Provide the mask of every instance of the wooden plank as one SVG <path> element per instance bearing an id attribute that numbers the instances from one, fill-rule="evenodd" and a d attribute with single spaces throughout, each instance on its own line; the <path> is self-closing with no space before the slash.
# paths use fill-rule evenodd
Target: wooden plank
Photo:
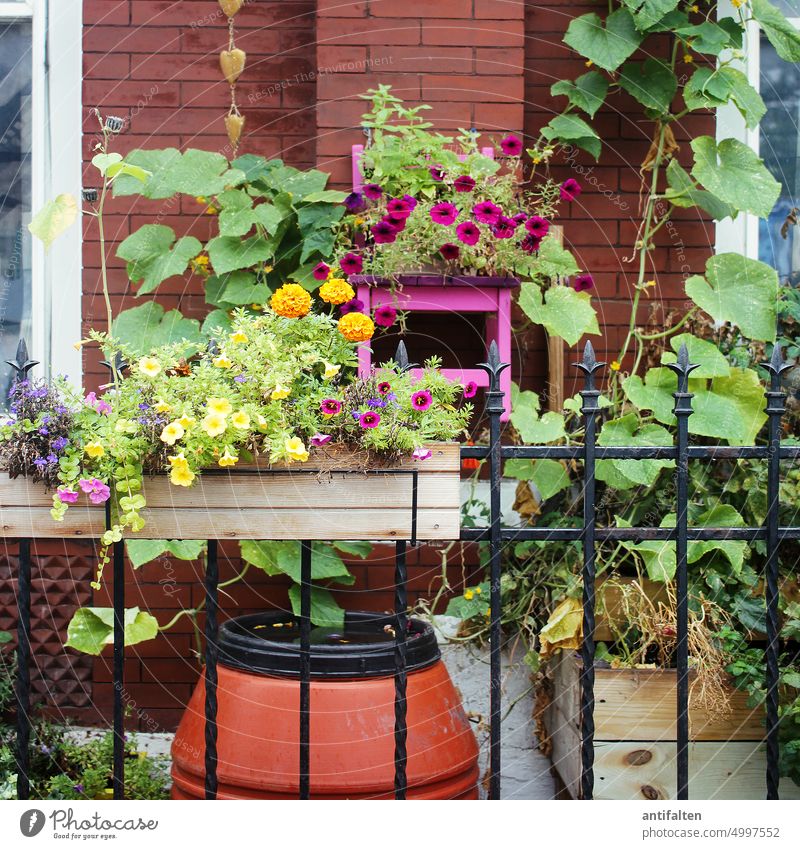
<path id="1" fill-rule="evenodd" d="M 595 747 L 595 787 L 594 798 L 599 800 L 622 799 L 648 800 L 676 798 L 676 748 L 673 743 L 657 742 L 596 742 Z M 690 742 L 689 751 L 689 798 L 693 800 L 723 799 L 729 800 L 764 799 L 765 795 L 766 755 L 763 742 L 712 742 Z M 800 799 L 800 788 L 792 780 L 784 779 L 781 783 L 779 792 L 781 799 Z"/>
<path id="2" fill-rule="evenodd" d="M 563 411 L 564 400 L 565 358 L 565 344 L 562 338 L 547 334 L 548 363 L 547 393 L 548 399 L 548 410 L 559 413 Z M 563 244 L 563 226 L 554 224 L 551 228 L 551 235 L 556 238 L 559 244 Z"/>
<path id="3" fill-rule="evenodd" d="M 183 510 L 170 507 L 143 510 L 142 514 L 147 523 L 145 529 L 135 536 L 139 538 L 206 539 L 323 539 L 384 540 L 411 539 L 411 509 L 329 509 L 316 511 L 307 509 L 243 509 Z M 0 508 L 0 533 L 4 537 L 60 538 L 65 537 L 98 538 L 105 529 L 103 509 L 69 510 L 63 523 L 52 521 L 47 508 Z M 459 538 L 461 512 L 457 509 L 425 509 L 418 511 L 417 539 L 422 540 L 450 540 Z"/>

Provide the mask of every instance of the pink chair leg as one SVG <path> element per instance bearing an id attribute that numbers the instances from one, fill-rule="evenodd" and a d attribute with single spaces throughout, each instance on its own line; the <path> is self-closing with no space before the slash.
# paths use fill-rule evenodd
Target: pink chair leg
<path id="1" fill-rule="evenodd" d="M 358 372 L 360 377 L 367 377 L 371 371 L 372 363 L 372 352 L 369 341 L 360 345 L 358 349 Z M 372 311 L 371 298 L 372 288 L 368 285 L 362 284 L 358 286 L 357 294 L 357 298 L 363 302 L 365 314 L 370 315 Z"/>
<path id="2" fill-rule="evenodd" d="M 501 288 L 498 292 L 497 333 L 497 341 L 501 362 L 511 363 L 511 326 L 510 322 L 511 300 L 511 290 Z M 504 412 L 501 417 L 501 421 L 508 421 L 511 409 L 511 368 L 509 367 L 500 375 L 500 386 L 504 393 Z"/>

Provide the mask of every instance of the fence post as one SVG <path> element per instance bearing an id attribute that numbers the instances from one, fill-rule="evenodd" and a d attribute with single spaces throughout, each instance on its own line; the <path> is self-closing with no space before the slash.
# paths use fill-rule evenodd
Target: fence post
<path id="1" fill-rule="evenodd" d="M 581 411 L 584 417 L 584 470 L 582 539 L 583 543 L 582 590 L 583 619 L 582 624 L 581 661 L 582 665 L 580 678 L 581 690 L 581 799 L 592 800 L 594 781 L 593 769 L 594 757 L 593 743 L 594 733 L 594 690 L 595 676 L 594 667 L 595 645 L 595 540 L 596 518 L 595 481 L 596 416 L 600 409 L 599 402 L 600 391 L 595 388 L 595 374 L 606 364 L 597 361 L 591 342 L 587 340 L 581 362 L 574 365 L 584 373 L 584 388 L 581 392 L 582 400 Z"/>
<path id="2" fill-rule="evenodd" d="M 785 395 L 781 389 L 781 373 L 790 366 L 783 361 L 781 346 L 776 341 L 770 362 L 764 365 L 770 374 L 770 386 L 767 392 L 768 437 L 767 526 L 767 557 L 765 567 L 766 611 L 766 729 L 767 749 L 766 795 L 769 800 L 779 799 L 779 726 L 778 705 L 780 630 L 778 619 L 779 575 L 779 511 L 781 418 L 785 410 Z"/>
<path id="3" fill-rule="evenodd" d="M 311 541 L 301 541 L 301 594 L 300 617 L 300 697 L 299 762 L 299 796 L 302 801 L 310 798 L 310 687 L 311 665 L 310 643 L 311 629 L 311 591 L 313 547 Z"/>
<path id="4" fill-rule="evenodd" d="M 676 374 L 678 379 L 673 412 L 677 420 L 676 499 L 676 555 L 677 629 L 676 648 L 677 683 L 677 799 L 688 800 L 689 721 L 688 712 L 689 688 L 688 647 L 688 562 L 687 558 L 688 532 L 688 419 L 692 412 L 692 393 L 688 392 L 688 375 L 699 366 L 690 364 L 686 344 L 681 344 L 676 363 L 668 365 Z"/>
<path id="5" fill-rule="evenodd" d="M 500 434 L 500 417 L 504 411 L 504 394 L 499 387 L 499 376 L 510 364 L 501 362 L 496 341 L 491 342 L 487 362 L 478 364 L 489 375 L 489 388 L 486 394 L 486 412 L 489 417 L 490 433 L 489 456 L 490 480 L 490 654 L 490 748 L 489 799 L 500 799 L 501 783 L 501 535 L 502 528 L 501 495 L 502 461 Z"/>
<path id="6" fill-rule="evenodd" d="M 218 762 L 217 746 L 218 732 L 217 718 L 218 704 L 217 696 L 218 674 L 218 588 L 219 578 L 218 555 L 218 541 L 210 538 L 207 543 L 205 578 L 205 596 L 206 604 L 205 637 L 206 642 L 204 679 L 205 691 L 204 719 L 205 723 L 204 733 L 205 745 L 204 765 L 205 769 L 204 787 L 205 799 L 210 800 L 216 799 L 218 788 L 217 766 Z"/>

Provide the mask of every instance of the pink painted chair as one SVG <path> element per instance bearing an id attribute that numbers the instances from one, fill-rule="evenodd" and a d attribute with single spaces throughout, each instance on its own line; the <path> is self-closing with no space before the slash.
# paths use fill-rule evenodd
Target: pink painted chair
<path id="1" fill-rule="evenodd" d="M 446 277 L 434 274 L 400 275 L 401 286 L 393 294 L 381 278 L 362 276 L 351 277 L 350 281 L 357 289 L 357 296 L 364 304 L 364 311 L 370 313 L 385 303 L 405 311 L 431 313 L 482 313 L 486 315 L 485 342 L 487 351 L 492 340 L 497 341 L 501 362 L 511 362 L 511 321 L 510 316 L 512 290 L 520 285 L 516 278 L 471 276 Z M 464 383 L 472 381 L 482 388 L 489 388 L 487 372 L 477 368 L 443 369 L 443 374 L 450 379 Z M 365 146 L 359 144 L 352 147 L 353 191 L 359 191 L 364 185 L 359 163 Z M 500 377 L 500 386 L 504 393 L 505 410 L 500 419 L 507 421 L 510 413 L 511 378 L 510 369 L 505 369 Z M 366 343 L 359 347 L 359 373 L 363 376 L 368 374 L 372 366 L 372 350 Z M 494 148 L 481 149 L 485 156 L 494 157 Z"/>

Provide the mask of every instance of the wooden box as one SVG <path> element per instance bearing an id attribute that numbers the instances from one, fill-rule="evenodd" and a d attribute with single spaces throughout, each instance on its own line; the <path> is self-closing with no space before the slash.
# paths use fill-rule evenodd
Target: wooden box
<path id="1" fill-rule="evenodd" d="M 423 541 L 458 539 L 460 531 L 460 451 L 458 443 L 431 444 L 432 457 L 422 462 L 407 458 L 391 465 L 359 469 L 353 457 L 340 451 L 315 452 L 307 463 L 278 468 L 256 465 L 231 472 L 215 469 L 199 476 L 190 488 L 171 485 L 165 475 L 146 479 L 143 490 L 148 505 L 142 512 L 147 525 L 136 537 L 178 539 L 260 539 L 377 540 L 412 539 L 414 470 L 417 474 L 416 538 Z M 51 519 L 52 493 L 22 477 L 11 481 L 4 473 L 0 479 L 0 531 L 5 538 L 98 538 L 106 528 L 104 507 L 91 505 L 82 494 L 78 504 L 71 505 L 63 522 Z"/>
<path id="2" fill-rule="evenodd" d="M 676 799 L 676 748 L 677 676 L 675 670 L 597 668 L 595 684 L 594 799 Z M 715 719 L 699 710 L 690 710 L 689 799 L 765 799 L 766 756 L 764 746 L 763 710 L 747 708 L 745 693 L 732 691 L 732 713 L 723 720 Z M 575 654 L 563 652 L 552 662 L 553 696 L 544 719 L 552 746 L 552 764 L 573 798 L 580 798 L 581 759 L 580 754 L 580 660 Z M 800 788 L 789 779 L 781 780 L 780 798 L 800 799 Z"/>

